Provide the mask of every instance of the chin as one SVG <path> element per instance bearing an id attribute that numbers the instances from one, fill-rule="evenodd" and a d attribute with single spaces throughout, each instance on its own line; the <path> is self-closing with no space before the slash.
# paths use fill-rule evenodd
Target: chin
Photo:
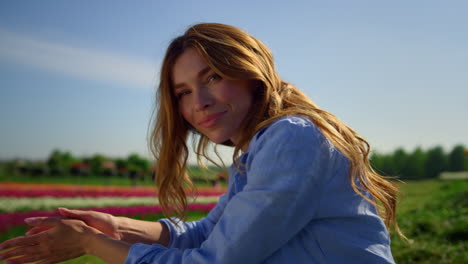
<path id="1" fill-rule="evenodd" d="M 222 144 L 226 142 L 231 142 L 229 138 L 225 139 L 224 138 L 222 139 L 212 139 L 210 138 L 211 141 L 217 144 Z"/>
<path id="2" fill-rule="evenodd" d="M 230 138 L 228 137 L 227 137 L 220 135 L 207 135 L 208 138 L 212 141 L 217 144 L 222 144 L 226 142 L 230 142 Z"/>

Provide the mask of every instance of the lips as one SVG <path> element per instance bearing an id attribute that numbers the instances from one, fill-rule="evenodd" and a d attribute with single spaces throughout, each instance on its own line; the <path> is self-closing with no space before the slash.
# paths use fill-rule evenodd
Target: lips
<path id="1" fill-rule="evenodd" d="M 213 114 L 208 115 L 203 118 L 198 124 L 201 127 L 206 128 L 210 128 L 216 125 L 218 121 L 227 111 L 223 111 L 225 112 L 221 112 Z"/>

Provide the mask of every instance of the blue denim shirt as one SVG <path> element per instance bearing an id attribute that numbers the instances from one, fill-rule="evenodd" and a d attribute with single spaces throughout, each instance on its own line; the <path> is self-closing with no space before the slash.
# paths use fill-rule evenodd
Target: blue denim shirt
<path id="1" fill-rule="evenodd" d="M 159 220 L 168 225 L 170 232 L 170 243 L 167 248 L 160 245 L 134 244 L 131 248 L 126 263 L 271 263 L 394 263 L 391 252 L 389 235 L 383 222 L 379 217 L 374 206 L 353 191 L 349 178 L 349 161 L 323 135 L 317 127 L 307 119 L 297 116 L 288 116 L 279 119 L 257 133 L 252 140 L 247 151 L 240 157 L 245 169 L 242 174 L 231 165 L 228 193 L 223 195 L 214 209 L 204 219 L 194 222 L 180 223 L 178 228 L 166 219 Z"/>

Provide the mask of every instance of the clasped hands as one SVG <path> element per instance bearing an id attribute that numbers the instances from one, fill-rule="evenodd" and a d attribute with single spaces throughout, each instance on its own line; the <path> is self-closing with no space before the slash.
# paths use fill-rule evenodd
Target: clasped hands
<path id="1" fill-rule="evenodd" d="M 118 240 L 121 238 L 118 232 L 118 228 L 115 217 L 109 214 L 92 211 L 70 210 L 63 208 L 59 208 L 60 217 L 37 217 L 25 219 L 25 222 L 33 228 L 27 232 L 25 236 L 14 238 L 6 241 L 0 244 L 0 250 L 6 250 L 0 254 L 0 259 L 9 261 L 4 263 L 15 264 L 34 262 L 45 264 L 57 263 L 89 253 L 90 249 L 90 237 L 97 234 L 102 233 Z"/>

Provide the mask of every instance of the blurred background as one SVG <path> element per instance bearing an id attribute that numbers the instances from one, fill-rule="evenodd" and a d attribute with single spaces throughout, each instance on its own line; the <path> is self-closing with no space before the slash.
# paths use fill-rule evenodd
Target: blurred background
<path id="1" fill-rule="evenodd" d="M 12 222 L 4 227 L 1 240 L 24 233 L 25 227 L 18 222 L 28 215 L 41 211 L 51 213 L 58 206 L 85 208 L 135 207 L 151 204 L 152 162 L 147 140 L 153 113 L 155 92 L 161 60 L 170 41 L 192 24 L 203 22 L 218 22 L 240 27 L 266 44 L 273 52 L 278 72 L 283 79 L 296 85 L 321 107 L 337 116 L 371 143 L 373 166 L 384 175 L 399 176 L 402 192 L 401 225 L 410 242 L 395 238 L 393 251 L 398 263 L 467 263 L 467 219 L 468 121 L 468 15 L 468 2 L 464 1 L 288 1 L 115 1 L 33 1 L 0 1 L 0 206 L 0 217 Z M 212 167 L 210 172 L 191 165 L 190 174 L 210 205 L 216 195 L 225 190 L 227 176 L 224 169 Z M 220 147 L 222 159 L 227 166 L 232 163 L 232 149 Z M 127 205 L 116 197 L 132 191 L 137 201 Z M 202 217 L 209 208 L 194 212 L 194 219 Z M 135 218 L 149 213 L 136 208 Z M 153 208 L 151 212 L 153 219 L 161 216 Z M 90 258 L 85 261 L 100 263 L 98 259 Z M 190 164 L 195 165 L 195 158 L 191 155 Z M 94 202 L 85 202 L 93 196 Z"/>

